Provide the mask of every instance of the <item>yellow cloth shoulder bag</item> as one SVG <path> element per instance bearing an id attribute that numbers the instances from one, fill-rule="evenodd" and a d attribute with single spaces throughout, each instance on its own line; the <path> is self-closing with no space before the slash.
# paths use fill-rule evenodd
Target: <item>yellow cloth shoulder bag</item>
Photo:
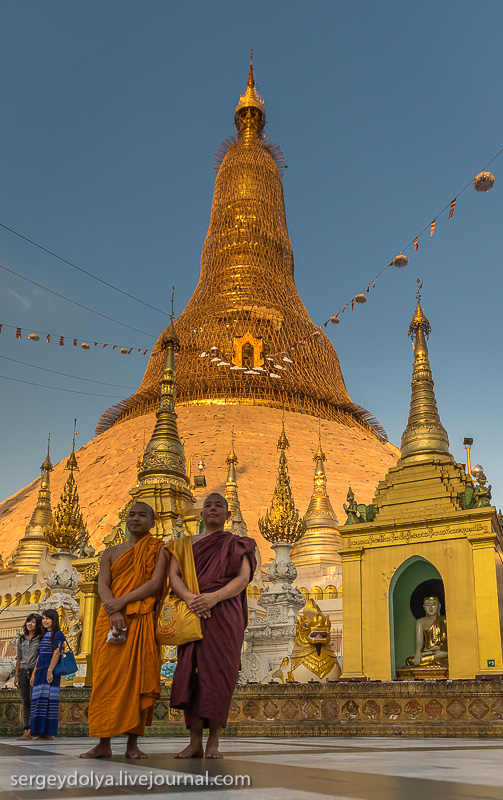
<path id="1" fill-rule="evenodd" d="M 156 629 L 156 641 L 162 645 L 181 645 L 202 639 L 201 619 L 193 612 L 189 608 L 186 602 L 179 598 L 171 589 L 168 582 L 168 588 L 157 618 Z M 169 563 L 173 554 L 178 562 L 183 582 L 192 593 L 199 594 L 199 588 L 193 553 L 191 536 L 184 536 L 165 545 Z"/>

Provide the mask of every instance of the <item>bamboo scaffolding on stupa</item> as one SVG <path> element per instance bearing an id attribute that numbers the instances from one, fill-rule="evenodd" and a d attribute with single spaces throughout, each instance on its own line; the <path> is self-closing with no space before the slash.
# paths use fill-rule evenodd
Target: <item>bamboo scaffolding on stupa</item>
<path id="1" fill-rule="evenodd" d="M 251 62 L 247 87 L 237 106 L 234 117 L 237 133 L 218 148 L 215 160 L 217 172 L 209 227 L 202 253 L 200 280 L 189 303 L 176 322 L 180 345 L 177 367 L 177 406 L 207 403 L 265 405 L 339 421 L 344 424 L 362 426 L 386 440 L 386 433 L 370 413 L 349 399 L 336 351 L 329 339 L 311 320 L 298 294 L 294 280 L 294 260 L 287 227 L 281 174 L 285 166 L 281 149 L 264 135 L 265 105 L 256 88 Z M 162 334 L 152 352 L 142 385 L 135 394 L 107 410 L 100 419 L 95 433 L 100 433 L 116 423 L 157 409 L 163 366 Z M 306 340 L 289 360 L 286 353 L 301 340 Z"/>

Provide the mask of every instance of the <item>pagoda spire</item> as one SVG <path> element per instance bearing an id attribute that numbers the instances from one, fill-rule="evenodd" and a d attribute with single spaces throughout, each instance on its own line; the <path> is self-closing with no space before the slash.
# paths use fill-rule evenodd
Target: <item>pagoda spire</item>
<path id="1" fill-rule="evenodd" d="M 263 100 L 258 94 L 256 90 L 252 59 L 253 53 L 253 49 L 250 50 L 250 64 L 246 91 L 244 95 L 241 95 L 235 110 L 234 120 L 237 130 L 245 141 L 248 137 L 259 136 L 262 134 L 266 122 L 265 111 L 265 105 Z"/>
<path id="2" fill-rule="evenodd" d="M 50 457 L 50 435 L 49 433 L 46 458 L 40 468 L 42 473 L 37 502 L 32 514 L 30 521 L 26 527 L 24 537 L 20 540 L 8 568 L 16 572 L 33 574 L 38 572 L 41 556 L 47 545 L 44 535 L 45 528 L 51 524 L 52 517 L 51 504 L 50 473 L 53 469 Z"/>
<path id="3" fill-rule="evenodd" d="M 442 456 L 454 461 L 449 451 L 449 442 L 447 433 L 441 422 L 437 407 L 431 369 L 426 341 L 431 331 L 431 326 L 420 303 L 421 297 L 420 290 L 422 285 L 418 278 L 417 307 L 408 331 L 414 345 L 414 359 L 411 389 L 411 398 L 408 422 L 401 441 L 401 457 L 398 463 L 400 465 L 430 460 L 432 456 Z"/>
<path id="4" fill-rule="evenodd" d="M 130 492 L 134 502 L 145 502 L 153 508 L 156 516 L 156 535 L 171 538 L 177 529 L 177 521 L 180 514 L 184 522 L 196 520 L 193 509 L 194 499 L 189 487 L 189 481 L 187 475 L 184 448 L 179 436 L 175 410 L 176 374 L 175 353 L 179 353 L 179 340 L 174 327 L 172 310 L 170 324 L 162 336 L 160 345 L 164 353 L 164 367 L 160 387 L 160 397 L 154 430 L 142 457 L 138 461 L 137 486 Z"/>
<path id="5" fill-rule="evenodd" d="M 186 470 L 184 449 L 179 437 L 176 419 L 175 406 L 175 390 L 176 378 L 175 353 L 179 351 L 179 340 L 172 321 L 162 338 L 161 345 L 165 352 L 163 376 L 161 380 L 159 409 L 156 414 L 156 423 L 152 435 L 141 460 L 138 473 L 138 485 L 141 486 L 172 479 L 184 484 L 190 494 Z"/>
<path id="6" fill-rule="evenodd" d="M 313 459 L 315 463 L 314 488 L 304 519 L 306 526 L 306 532 L 292 552 L 292 560 L 297 568 L 315 565 L 333 566 L 340 561 L 339 551 L 342 545 L 342 540 L 338 532 L 338 521 L 327 492 L 327 481 L 324 464 L 326 457 L 322 447 L 320 429 L 317 449 Z"/>
<path id="7" fill-rule="evenodd" d="M 45 539 L 48 544 L 57 549 L 73 553 L 77 552 L 81 544 L 89 538 L 80 507 L 77 487 L 74 474 L 79 468 L 75 453 L 76 420 L 75 422 L 72 451 L 67 461 L 66 468 L 69 474 L 62 493 L 52 521 L 45 529 Z"/>
<path id="8" fill-rule="evenodd" d="M 236 466 L 239 463 L 234 448 L 234 434 L 232 431 L 231 444 L 231 448 L 226 460 L 228 471 L 224 495 L 228 504 L 228 508 L 231 513 L 229 520 L 227 520 L 224 526 L 224 530 L 233 532 L 239 527 L 239 535 L 247 535 L 247 526 L 243 519 L 240 506 L 237 481 Z"/>
<path id="9" fill-rule="evenodd" d="M 305 523 L 295 506 L 288 471 L 286 452 L 290 445 L 285 432 L 284 420 L 283 418 L 281 434 L 278 441 L 277 448 L 280 452 L 278 471 L 278 475 L 271 505 L 264 518 L 260 518 L 258 522 L 260 532 L 264 538 L 273 544 L 286 543 L 293 545 L 304 535 L 306 528 Z"/>

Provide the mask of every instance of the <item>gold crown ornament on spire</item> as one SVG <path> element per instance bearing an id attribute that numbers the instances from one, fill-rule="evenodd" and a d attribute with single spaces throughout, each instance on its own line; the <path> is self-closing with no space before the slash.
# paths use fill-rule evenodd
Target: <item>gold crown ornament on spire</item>
<path id="1" fill-rule="evenodd" d="M 273 544 L 282 543 L 294 544 L 306 533 L 306 524 L 296 508 L 293 498 L 288 471 L 287 460 L 285 451 L 290 447 L 286 435 L 283 419 L 282 430 L 277 447 L 280 452 L 278 475 L 271 506 L 264 518 L 260 518 L 258 522 L 260 532 L 264 538 Z"/>
<path id="2" fill-rule="evenodd" d="M 420 302 L 421 298 L 420 290 L 422 286 L 418 278 L 417 306 L 408 331 L 412 339 L 414 348 L 414 358 L 409 419 L 401 441 L 401 457 L 398 464 L 426 461 L 436 456 L 441 456 L 453 462 L 449 449 L 448 435 L 441 422 L 437 407 L 426 339 L 432 330 Z"/>
<path id="3" fill-rule="evenodd" d="M 54 514 L 52 523 L 45 529 L 44 533 L 47 543 L 58 550 L 68 551 L 74 553 L 78 551 L 82 543 L 88 540 L 88 535 L 79 503 L 79 499 L 74 474 L 79 469 L 75 453 L 76 419 L 75 421 L 72 451 L 66 465 L 69 475 L 63 489 L 59 503 Z"/>
<path id="4" fill-rule="evenodd" d="M 234 120 L 238 131 L 242 132 L 251 126 L 256 132 L 261 133 L 264 127 L 266 121 L 265 116 L 265 105 L 263 100 L 258 94 L 256 90 L 252 59 L 253 55 L 253 49 L 250 50 L 250 64 L 247 84 L 247 88 L 244 95 L 241 95 L 235 110 Z"/>

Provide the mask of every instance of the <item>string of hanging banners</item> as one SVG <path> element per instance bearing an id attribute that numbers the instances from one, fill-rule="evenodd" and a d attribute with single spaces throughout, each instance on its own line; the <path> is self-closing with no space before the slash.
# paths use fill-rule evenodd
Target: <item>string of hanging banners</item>
<path id="1" fill-rule="evenodd" d="M 364 305 L 367 299 L 366 295 L 375 287 L 377 282 L 387 269 L 393 266 L 398 269 L 408 266 L 409 259 L 405 252 L 413 247 L 415 253 L 419 248 L 419 241 L 422 236 L 429 232 L 429 238 L 433 238 L 439 218 L 448 210 L 448 219 L 452 219 L 459 198 L 472 184 L 476 192 L 480 194 L 489 192 L 494 186 L 495 176 L 486 169 L 503 151 L 502 147 L 495 156 L 487 163 L 483 169 L 474 179 L 469 181 L 454 198 L 451 202 L 446 205 L 399 253 L 394 259 L 385 266 L 372 280 L 368 281 L 364 289 L 355 295 L 332 316 L 322 324 L 325 328 L 328 323 L 339 324 L 341 316 L 350 305 L 353 311 L 356 305 Z M 311 336 L 319 335 L 319 331 L 315 331 Z"/>
<path id="2" fill-rule="evenodd" d="M 80 346 L 84 351 L 90 351 L 92 347 L 109 348 L 113 351 L 117 350 L 120 354 L 127 355 L 138 352 L 145 356 L 152 351 L 148 347 L 147 349 L 135 347 L 122 347 L 119 345 L 98 341 L 94 341 L 88 342 L 78 337 L 66 336 L 61 336 L 56 334 L 37 331 L 32 331 L 28 334 L 29 329 L 2 323 L 0 323 L 0 333 L 5 329 L 10 329 L 15 331 L 15 339 L 20 341 L 25 335 L 27 339 L 33 342 L 38 342 L 45 339 L 46 343 L 57 342 L 59 346 L 72 346 L 76 347 Z"/>

